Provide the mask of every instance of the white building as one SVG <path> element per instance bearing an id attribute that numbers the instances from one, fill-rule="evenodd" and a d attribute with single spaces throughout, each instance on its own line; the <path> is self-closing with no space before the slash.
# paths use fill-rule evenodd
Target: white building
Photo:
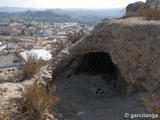
<path id="1" fill-rule="evenodd" d="M 45 61 L 48 61 L 52 59 L 52 54 L 48 51 L 44 49 L 34 49 L 36 50 L 25 51 L 20 53 L 20 55 L 24 58 L 22 59 L 27 60 L 28 56 L 31 56 L 36 57 L 39 61 L 41 59 Z"/>
<path id="2" fill-rule="evenodd" d="M 7 48 L 7 47 L 6 43 L 5 45 L 0 44 L 0 51 Z"/>

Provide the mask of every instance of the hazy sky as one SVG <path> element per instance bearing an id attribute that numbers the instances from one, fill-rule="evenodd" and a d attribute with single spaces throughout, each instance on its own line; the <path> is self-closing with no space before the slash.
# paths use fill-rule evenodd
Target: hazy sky
<path id="1" fill-rule="evenodd" d="M 118 8 L 127 6 L 127 4 L 132 3 L 136 1 L 146 1 L 144 0 L 0 0 L 0 7 L 7 7 L 5 6 L 14 7 L 24 7 L 41 8 Z"/>

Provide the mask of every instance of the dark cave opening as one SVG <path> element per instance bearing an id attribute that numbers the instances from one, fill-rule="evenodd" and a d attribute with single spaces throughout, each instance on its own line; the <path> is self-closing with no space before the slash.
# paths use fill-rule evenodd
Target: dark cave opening
<path id="1" fill-rule="evenodd" d="M 90 53 L 84 54 L 82 57 L 81 55 L 79 59 L 78 57 L 78 67 L 77 65 L 75 73 L 80 75 L 81 73 L 86 74 L 93 76 L 98 76 L 100 75 L 105 81 L 107 86 L 112 89 L 120 91 L 120 79 L 121 77 L 120 72 L 118 68 L 112 61 L 111 57 L 108 53 L 104 52 L 92 52 Z"/>
<path id="2" fill-rule="evenodd" d="M 94 52 L 92 53 L 88 53 L 80 57 L 80 58 L 78 66 L 76 73 L 78 74 L 82 73 L 86 73 L 92 75 L 107 75 L 113 79 L 117 79 L 118 73 L 118 69 L 113 63 L 111 58 L 109 54 L 105 52 Z"/>
<path id="3" fill-rule="evenodd" d="M 118 67 L 116 67 L 116 66 L 112 61 L 111 57 L 108 53 L 104 52 L 94 52 L 92 53 L 88 53 L 80 57 L 78 61 L 78 65 L 76 69 L 76 74 L 80 74 L 82 73 L 94 76 L 95 75 L 99 75 L 104 78 L 104 79 L 107 83 L 108 86 L 109 84 L 111 88 L 119 90 L 120 85 L 119 83 L 120 73 Z"/>

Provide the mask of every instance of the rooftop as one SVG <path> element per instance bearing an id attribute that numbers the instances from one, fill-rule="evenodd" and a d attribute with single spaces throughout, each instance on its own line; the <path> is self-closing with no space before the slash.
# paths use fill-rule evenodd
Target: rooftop
<path id="1" fill-rule="evenodd" d="M 15 55 L 13 54 L 7 54 L 9 55 L 5 54 L 0 54 L 0 66 L 6 66 L 4 65 L 14 64 L 15 59 L 17 59 Z"/>

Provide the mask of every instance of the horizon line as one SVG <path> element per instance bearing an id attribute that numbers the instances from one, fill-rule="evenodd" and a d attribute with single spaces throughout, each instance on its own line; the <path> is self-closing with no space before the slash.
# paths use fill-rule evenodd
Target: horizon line
<path id="1" fill-rule="evenodd" d="M 116 9 L 127 8 L 125 7 L 117 7 L 113 8 L 115 7 L 111 8 L 113 7 L 109 8 L 110 7 L 106 8 L 44 8 L 30 7 L 20 7 L 16 6 L 18 7 L 14 6 L 0 6 L 0 8 L 25 8 L 38 9 Z"/>

